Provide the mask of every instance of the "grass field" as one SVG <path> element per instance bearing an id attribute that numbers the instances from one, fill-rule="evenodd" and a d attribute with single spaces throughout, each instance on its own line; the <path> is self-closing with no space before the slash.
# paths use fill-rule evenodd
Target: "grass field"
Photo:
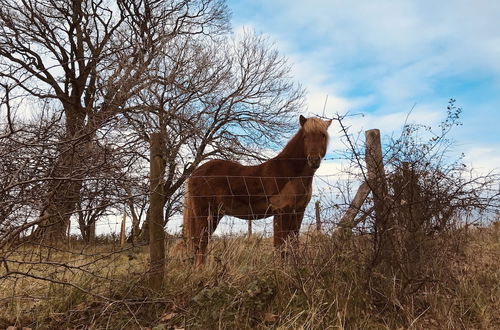
<path id="1" fill-rule="evenodd" d="M 369 237 L 353 237 L 344 239 L 334 236 L 315 233 L 302 234 L 300 248 L 285 259 L 276 256 L 269 238 L 219 237 L 212 241 L 207 265 L 201 269 L 194 269 L 188 256 L 169 256 L 164 287 L 161 291 L 151 292 L 147 286 L 148 255 L 146 246 L 127 247 L 121 250 L 111 244 L 87 247 L 77 242 L 62 246 L 59 251 L 42 247 L 24 246 L 6 253 L 0 276 L 0 327 L 12 326 L 45 329 L 77 328 L 82 329 L 220 329 L 499 329 L 500 324 L 500 227 L 498 223 L 469 233 L 466 240 L 461 239 L 458 246 L 455 241 L 442 255 L 431 249 L 433 253 L 418 261 L 419 279 L 405 282 L 399 270 L 386 266 L 371 267 L 373 253 Z"/>

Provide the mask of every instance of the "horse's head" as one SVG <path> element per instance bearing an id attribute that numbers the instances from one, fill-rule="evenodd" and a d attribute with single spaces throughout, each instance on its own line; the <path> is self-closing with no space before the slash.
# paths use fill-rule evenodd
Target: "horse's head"
<path id="1" fill-rule="evenodd" d="M 303 131 L 304 153 L 307 159 L 307 165 L 312 169 L 316 170 L 320 165 L 322 159 L 326 153 L 328 142 L 328 134 L 327 130 L 331 123 L 331 120 L 324 120 L 317 118 L 306 118 L 301 115 L 299 119 L 301 127 Z"/>

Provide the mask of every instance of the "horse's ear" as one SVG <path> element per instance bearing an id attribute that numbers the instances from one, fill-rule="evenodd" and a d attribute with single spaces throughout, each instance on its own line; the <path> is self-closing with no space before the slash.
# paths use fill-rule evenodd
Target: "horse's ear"
<path id="1" fill-rule="evenodd" d="M 332 121 L 331 119 L 326 121 L 327 127 L 327 128 L 331 125 Z"/>
<path id="2" fill-rule="evenodd" d="M 299 120 L 301 126 L 305 126 L 304 125 L 307 120 L 307 118 L 306 118 L 302 115 L 300 115 Z"/>

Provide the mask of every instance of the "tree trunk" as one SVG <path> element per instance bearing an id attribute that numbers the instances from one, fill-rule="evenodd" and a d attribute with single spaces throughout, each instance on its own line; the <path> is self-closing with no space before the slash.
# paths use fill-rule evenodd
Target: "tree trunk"
<path id="1" fill-rule="evenodd" d="M 151 288 L 156 290 L 160 289 L 163 283 L 165 267 L 165 237 L 163 215 L 164 196 L 163 181 L 165 166 L 165 162 L 163 158 L 161 134 L 156 133 L 151 135 L 150 140 L 151 145 L 150 156 L 150 209 L 149 216 L 150 260 L 150 275 L 149 279 Z"/>
<path id="2" fill-rule="evenodd" d="M 94 220 L 88 227 L 88 241 L 90 245 L 94 245 L 95 244 L 96 232 L 96 223 Z"/>
<path id="3" fill-rule="evenodd" d="M 79 227 L 82 238 L 84 242 L 88 242 L 90 237 L 89 234 L 89 226 L 86 224 L 84 215 L 82 211 L 79 211 L 78 214 L 78 219 Z M 81 210 L 81 207 L 78 208 Z"/>
<path id="4" fill-rule="evenodd" d="M 146 217 L 141 228 L 139 238 L 141 242 L 149 243 L 149 236 L 150 230 L 149 232 L 150 214 L 150 208 L 148 208 L 146 212 Z"/>
<path id="5" fill-rule="evenodd" d="M 49 183 L 47 189 L 47 194 L 43 203 L 44 206 L 41 213 L 40 217 L 48 217 L 38 227 L 34 233 L 35 238 L 58 242 L 66 236 L 66 228 L 80 198 L 80 192 L 83 185 L 85 166 L 82 166 L 85 155 L 84 151 L 90 140 L 90 134 L 83 134 L 85 115 L 84 109 L 75 106 L 65 110 L 66 118 L 66 136 L 60 143 L 59 154 L 52 171 L 50 175 L 52 179 Z"/>
<path id="6" fill-rule="evenodd" d="M 135 210 L 135 207 L 133 201 L 131 192 L 128 192 L 129 196 L 128 203 L 128 205 L 130 212 L 132 223 L 131 229 L 131 233 L 129 238 L 129 242 L 134 243 L 138 241 L 140 233 L 140 220 Z"/>

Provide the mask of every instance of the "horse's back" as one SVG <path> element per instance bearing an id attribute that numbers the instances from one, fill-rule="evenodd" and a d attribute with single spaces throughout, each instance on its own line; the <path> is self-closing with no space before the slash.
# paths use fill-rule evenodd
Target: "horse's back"
<path id="1" fill-rule="evenodd" d="M 236 162 L 227 160 L 218 159 L 214 159 L 207 162 L 198 167 L 191 175 L 191 179 L 197 180 L 202 179 L 205 177 L 224 176 L 231 175 L 230 173 L 237 175 L 242 175 L 238 173 L 244 172 L 247 167 Z"/>

